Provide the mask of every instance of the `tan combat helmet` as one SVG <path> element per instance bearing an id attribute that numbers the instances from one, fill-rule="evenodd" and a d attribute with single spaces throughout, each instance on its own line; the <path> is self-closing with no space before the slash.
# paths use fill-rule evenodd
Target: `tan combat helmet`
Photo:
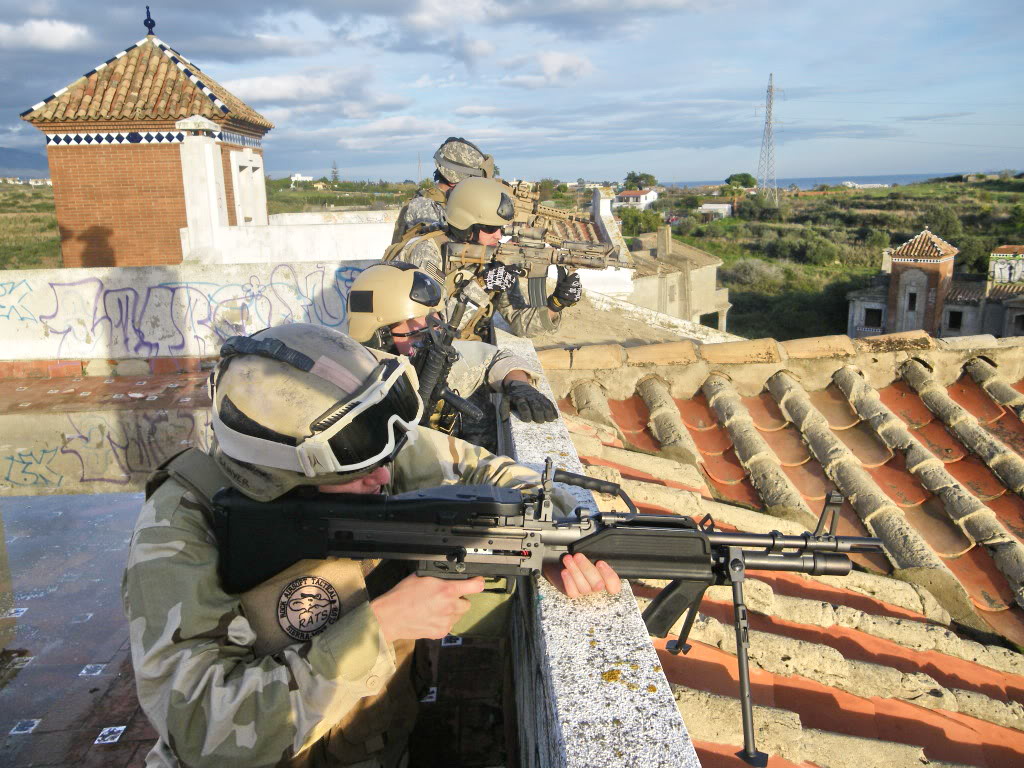
<path id="1" fill-rule="evenodd" d="M 492 156 L 484 154 L 476 145 L 469 141 L 458 137 L 450 137 L 438 148 L 434 155 L 435 164 L 438 172 L 447 183 L 455 184 L 467 178 L 474 177 L 492 178 L 494 174 L 494 162 Z"/>
<path id="2" fill-rule="evenodd" d="M 222 347 L 220 361 L 211 380 L 213 440 L 212 455 L 235 488 L 257 501 L 269 501 L 300 485 L 343 484 L 393 460 L 417 426 L 422 413 L 416 373 L 407 359 L 369 350 L 338 331 L 318 325 L 294 323 L 270 328 L 252 335 L 229 337 Z"/>
<path id="3" fill-rule="evenodd" d="M 478 178 L 470 178 L 457 184 L 449 195 L 446 211 L 446 216 L 449 227 L 466 233 L 476 225 L 505 227 L 513 221 L 515 214 L 514 202 L 507 192 L 508 188 L 504 183 L 494 179 Z"/>
<path id="4" fill-rule="evenodd" d="M 390 351 L 392 344 L 390 325 L 411 319 L 423 317 L 442 308 L 443 292 L 441 285 L 428 274 L 410 264 L 402 262 L 389 262 L 371 266 L 362 271 L 352 283 L 348 299 L 349 325 L 348 333 L 355 340 L 365 345 Z"/>

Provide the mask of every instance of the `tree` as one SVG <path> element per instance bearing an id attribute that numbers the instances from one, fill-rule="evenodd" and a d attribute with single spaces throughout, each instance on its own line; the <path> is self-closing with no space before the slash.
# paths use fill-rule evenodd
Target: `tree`
<path id="1" fill-rule="evenodd" d="M 339 182 L 339 173 L 336 161 L 333 161 L 330 176 L 331 182 L 335 184 Z"/>
<path id="2" fill-rule="evenodd" d="M 641 210 L 624 206 L 617 209 L 618 214 L 622 221 L 622 234 L 627 237 L 641 235 L 639 234 L 656 231 L 663 223 L 661 216 L 656 211 L 648 210 Z"/>
<path id="3" fill-rule="evenodd" d="M 943 204 L 932 207 L 921 217 L 920 222 L 922 228 L 926 226 L 938 236 L 946 240 L 958 238 L 963 235 L 963 228 L 959 218 L 954 210 L 950 205 Z"/>
<path id="4" fill-rule="evenodd" d="M 657 185 L 657 180 L 655 176 L 649 173 L 640 173 L 632 171 L 625 176 L 625 185 L 627 189 L 646 189 Z"/>
<path id="5" fill-rule="evenodd" d="M 725 179 L 725 185 L 733 185 L 744 188 L 756 187 L 757 182 L 754 176 L 748 173 L 734 173 Z"/>

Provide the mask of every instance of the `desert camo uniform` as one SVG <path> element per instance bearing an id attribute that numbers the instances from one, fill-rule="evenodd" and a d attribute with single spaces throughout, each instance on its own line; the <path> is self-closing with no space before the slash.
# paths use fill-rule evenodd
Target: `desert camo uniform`
<path id="1" fill-rule="evenodd" d="M 428 189 L 418 190 L 416 194 L 399 212 L 394 229 L 392 243 L 398 243 L 408 231 L 418 225 L 424 225 L 424 231 L 431 231 L 443 229 L 446 225 L 445 209 L 446 195 L 439 187 L 435 186 Z"/>
<path id="2" fill-rule="evenodd" d="M 509 324 L 513 334 L 522 337 L 532 337 L 558 328 L 561 323 L 561 315 L 557 313 L 553 320 L 546 306 L 536 307 L 529 306 L 524 298 L 518 280 L 510 290 L 499 293 L 494 302 L 495 311 L 500 312 Z M 410 263 L 426 272 L 441 283 L 445 284 L 445 276 L 441 245 L 445 240 L 438 235 L 411 238 L 394 260 Z"/>
<path id="3" fill-rule="evenodd" d="M 460 356 L 450 369 L 448 377 L 448 387 L 466 398 L 486 383 L 492 391 L 501 391 L 504 378 L 512 371 L 524 371 L 533 382 L 537 376 L 525 359 L 487 343 L 468 340 L 457 340 L 452 343 Z"/>
<path id="4" fill-rule="evenodd" d="M 146 766 L 246 766 L 353 766 L 373 768 L 405 765 L 405 741 L 415 714 L 417 695 L 411 673 L 413 642 L 386 643 L 368 600 L 397 583 L 376 578 L 389 564 L 335 559 L 301 561 L 243 595 L 226 594 L 219 585 L 217 548 L 197 486 L 173 473 L 168 477 L 154 473 L 132 540 L 122 587 L 140 704 L 160 736 L 147 758 Z M 449 436 L 419 427 L 393 465 L 389 494 L 446 484 L 492 484 L 505 487 L 527 487 L 540 481 L 537 472 Z M 254 498 L 267 498 L 258 473 L 246 475 L 214 447 L 213 458 L 194 450 L 186 454 Z"/>

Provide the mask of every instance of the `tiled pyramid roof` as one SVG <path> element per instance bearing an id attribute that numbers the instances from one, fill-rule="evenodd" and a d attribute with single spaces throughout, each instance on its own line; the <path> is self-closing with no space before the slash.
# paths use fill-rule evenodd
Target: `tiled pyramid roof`
<path id="1" fill-rule="evenodd" d="M 221 122 L 229 118 L 248 124 L 265 132 L 273 127 L 271 123 L 155 36 L 147 36 L 23 113 L 22 118 L 42 128 L 51 123 L 103 121 L 179 120 L 196 114 Z"/>
<path id="2" fill-rule="evenodd" d="M 957 248 L 937 236 L 926 228 L 915 237 L 890 252 L 891 257 L 895 259 L 901 258 L 910 259 L 942 259 L 954 256 L 960 252 Z"/>
<path id="3" fill-rule="evenodd" d="M 751 613 L 751 676 L 760 748 L 772 754 L 772 765 L 918 765 L 923 757 L 935 762 L 989 767 L 1024 763 L 1024 570 L 1024 343 L 987 336 L 936 341 L 921 331 L 855 340 L 840 336 L 779 342 L 769 339 L 699 345 L 686 341 L 623 348 L 615 344 L 539 353 L 588 473 L 621 482 L 642 511 L 714 517 L 721 528 L 753 532 L 799 533 L 812 527 L 828 493 L 837 488 L 844 496 L 840 534 L 878 536 L 885 542 L 887 556 L 852 556 L 859 569 L 844 578 L 756 572 L 748 574 L 748 608 Z M 742 766 L 732 755 L 742 743 L 729 586 L 711 588 L 690 637 L 694 650 L 675 657 L 654 641 L 703 765 Z M 653 598 L 665 583 L 634 584 L 640 603 Z"/>

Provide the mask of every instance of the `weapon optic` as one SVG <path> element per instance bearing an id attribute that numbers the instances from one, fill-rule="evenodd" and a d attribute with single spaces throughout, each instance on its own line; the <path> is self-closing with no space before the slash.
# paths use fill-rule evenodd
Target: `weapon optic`
<path id="1" fill-rule="evenodd" d="M 708 585 L 732 585 L 745 747 L 738 754 L 751 765 L 766 765 L 766 755 L 757 751 L 754 740 L 748 663 L 749 627 L 742 589 L 747 569 L 846 576 L 852 568 L 850 553 L 883 551 L 879 538 L 835 535 L 842 495 L 832 492 L 814 531 L 797 535 L 718 532 L 708 515 L 699 524 L 685 516 L 641 514 L 619 485 L 555 469 L 549 458 L 540 487 L 532 492 L 489 486 L 446 486 L 391 496 L 321 494 L 304 487 L 270 503 L 255 502 L 234 489 L 222 489 L 213 497 L 213 519 L 220 550 L 220 575 L 226 592 L 244 592 L 301 559 L 335 557 L 409 561 L 418 575 L 464 579 L 475 575 L 511 577 L 538 575 L 546 562 L 560 562 L 563 555 L 581 552 L 593 560 L 604 559 L 623 577 L 672 580 L 646 608 L 642 617 L 651 636 L 665 637 L 678 620 L 683 619 L 679 637 L 667 647 L 672 654 L 690 650 L 686 641 Z M 579 507 L 569 516 L 557 517 L 551 497 L 554 481 L 618 496 L 627 511 L 586 513 Z"/>

